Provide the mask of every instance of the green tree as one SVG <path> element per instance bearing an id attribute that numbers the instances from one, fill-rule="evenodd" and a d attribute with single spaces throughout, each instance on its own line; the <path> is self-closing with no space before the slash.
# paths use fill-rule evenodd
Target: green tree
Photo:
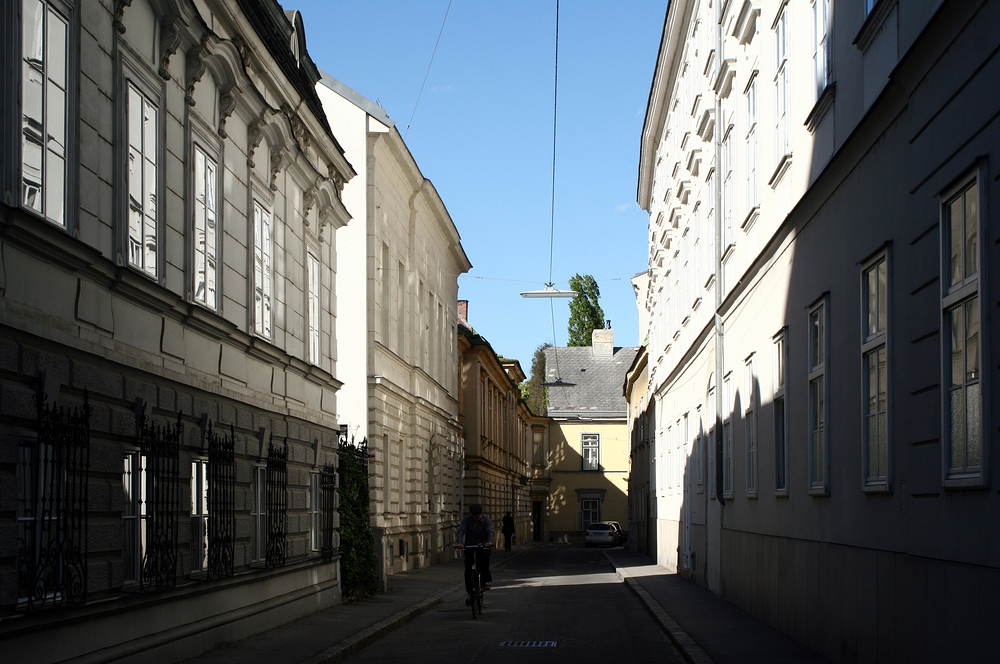
<path id="1" fill-rule="evenodd" d="M 548 399 L 547 394 L 547 389 L 544 385 L 546 372 L 545 349 L 551 346 L 547 343 L 543 343 L 536 348 L 533 355 L 529 378 L 519 385 L 522 398 L 526 403 L 533 414 L 545 416 L 547 412 Z"/>
<path id="2" fill-rule="evenodd" d="M 570 301 L 570 313 L 568 325 L 568 346 L 592 346 L 592 330 L 604 327 L 604 313 L 599 304 L 600 291 L 596 280 L 590 275 L 582 275 L 577 274 L 569 280 L 570 289 L 580 293 Z"/>

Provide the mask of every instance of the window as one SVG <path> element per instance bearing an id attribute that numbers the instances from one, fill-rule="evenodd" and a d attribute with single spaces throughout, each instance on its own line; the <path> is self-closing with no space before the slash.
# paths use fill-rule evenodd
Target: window
<path id="1" fill-rule="evenodd" d="M 308 329 L 307 336 L 308 362 L 319 365 L 321 357 L 321 325 L 320 318 L 321 314 L 320 299 L 320 263 L 317 257 L 312 253 L 307 253 L 307 297 Z"/>
<path id="2" fill-rule="evenodd" d="M 268 529 L 266 496 L 267 492 L 267 484 L 266 480 L 267 470 L 266 466 L 254 466 L 253 471 L 252 482 L 251 513 L 253 536 L 251 551 L 251 561 L 260 562 L 264 561 L 266 554 Z"/>
<path id="3" fill-rule="evenodd" d="M 124 454 L 123 479 L 124 498 L 123 513 L 123 558 L 125 566 L 125 581 L 140 582 L 142 556 L 145 549 L 148 517 L 146 494 L 147 490 L 146 475 L 146 457 L 137 451 L 129 451 Z"/>
<path id="4" fill-rule="evenodd" d="M 789 57 L 787 26 L 787 7 L 783 7 L 774 24 L 776 44 L 775 50 L 776 56 L 774 81 L 775 85 L 775 131 L 776 167 L 780 167 L 783 161 L 791 152 L 790 121 L 789 106 L 790 100 L 788 63 Z"/>
<path id="5" fill-rule="evenodd" d="M 321 522 L 322 492 L 321 480 L 323 476 L 319 473 L 315 472 L 310 474 L 310 485 L 308 511 L 310 522 L 310 550 L 315 552 L 323 549 Z"/>
<path id="6" fill-rule="evenodd" d="M 887 488 L 889 452 L 888 438 L 887 351 L 888 299 L 887 258 L 886 252 L 882 252 L 863 267 L 862 274 L 862 299 L 863 305 L 862 326 L 862 364 L 864 408 L 864 487 L 869 488 Z"/>
<path id="7" fill-rule="evenodd" d="M 945 386 L 944 420 L 943 445 L 945 479 L 948 484 L 980 486 L 986 482 L 985 446 L 988 441 L 984 437 L 981 335 L 982 297 L 980 292 L 981 236 L 980 194 L 977 176 L 964 181 L 945 196 L 942 208 L 942 261 L 943 265 L 942 302 Z"/>
<path id="8" fill-rule="evenodd" d="M 787 480 L 788 464 L 786 432 L 787 428 L 786 392 L 787 376 L 787 358 L 786 329 L 783 329 L 773 337 L 773 405 L 774 427 L 773 431 L 774 451 L 775 491 L 777 495 L 787 495 Z"/>
<path id="9" fill-rule="evenodd" d="M 200 145 L 194 145 L 194 261 L 193 284 L 194 300 L 212 309 L 216 309 L 217 239 L 217 197 L 218 165 L 205 151 Z"/>
<path id="10" fill-rule="evenodd" d="M 253 278 L 254 300 L 253 319 L 255 332 L 259 335 L 269 339 L 272 335 L 272 241 L 271 237 L 272 227 L 271 212 L 255 199 L 253 203 L 254 227 L 254 257 L 253 261 L 254 269 Z"/>
<path id="11" fill-rule="evenodd" d="M 701 405 L 697 407 L 696 421 L 699 428 L 696 437 L 696 484 L 701 485 L 704 480 L 704 473 L 703 469 L 704 461 L 704 448 L 706 436 L 704 432 Z"/>
<path id="12" fill-rule="evenodd" d="M 157 277 L 158 163 L 159 134 L 158 129 L 158 109 L 155 103 L 130 80 L 127 84 L 127 136 L 128 154 L 127 187 L 128 191 L 127 252 L 128 265 L 137 269 L 152 277 Z"/>
<path id="13" fill-rule="evenodd" d="M 731 374 L 724 376 L 723 395 L 724 418 L 723 425 L 723 493 L 725 498 L 732 498 L 733 490 L 732 430 L 732 421 L 733 399 L 731 383 Z"/>
<path id="14" fill-rule="evenodd" d="M 60 226 L 66 226 L 68 98 L 69 13 L 59 11 L 60 4 L 38 0 L 22 0 L 22 22 L 20 108 L 21 142 L 21 201 L 23 206 L 34 211 Z"/>
<path id="15" fill-rule="evenodd" d="M 826 378 L 827 333 L 825 300 L 810 307 L 808 318 L 809 322 L 808 361 L 809 372 L 808 381 L 809 470 L 810 492 L 824 494 L 828 492 L 827 474 L 827 433 L 825 425 L 827 419 Z"/>
<path id="16" fill-rule="evenodd" d="M 833 70 L 832 51 L 832 38 L 831 23 L 832 17 L 831 0 L 813 0 L 812 6 L 813 20 L 813 61 L 815 88 L 815 99 L 818 99 L 824 90 L 832 81 Z"/>
<path id="17" fill-rule="evenodd" d="M 723 140 L 723 214 L 724 218 L 723 225 L 723 255 L 727 252 L 729 247 L 734 243 L 732 218 L 734 201 L 734 172 L 735 152 L 733 127 L 730 126 Z"/>
<path id="18" fill-rule="evenodd" d="M 747 146 L 745 171 L 746 175 L 746 207 L 748 217 L 759 205 L 759 186 L 757 169 L 758 157 L 757 122 L 758 117 L 757 110 L 757 78 L 755 70 L 751 75 L 750 81 L 746 89 L 747 124 L 748 128 L 746 139 Z"/>
<path id="19" fill-rule="evenodd" d="M 752 497 L 757 497 L 757 481 L 758 461 L 756 419 L 756 378 L 754 354 L 745 360 L 745 372 L 746 378 L 744 420 L 745 435 L 746 495 Z"/>
<path id="20" fill-rule="evenodd" d="M 209 551 L 209 528 L 208 485 L 209 481 L 208 470 L 208 461 L 199 459 L 192 462 L 191 487 L 191 523 L 192 527 L 191 540 L 192 570 L 203 571 L 208 569 Z"/>
<path id="21" fill-rule="evenodd" d="M 600 434 L 590 433 L 581 434 L 582 448 L 582 470 L 601 470 L 600 459 Z"/>
<path id="22" fill-rule="evenodd" d="M 581 499 L 581 530 L 586 531 L 591 524 L 601 522 L 600 511 L 600 499 L 596 498 L 590 498 L 588 499 Z"/>

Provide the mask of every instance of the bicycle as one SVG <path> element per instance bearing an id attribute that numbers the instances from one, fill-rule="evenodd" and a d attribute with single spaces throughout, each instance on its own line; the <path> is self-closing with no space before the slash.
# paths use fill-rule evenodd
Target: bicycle
<path id="1" fill-rule="evenodd" d="M 470 570 L 472 591 L 470 595 L 472 614 L 474 619 L 478 617 L 482 612 L 483 598 L 485 590 L 482 584 L 482 579 L 478 565 L 479 556 L 475 552 L 472 556 L 472 565 Z M 485 545 L 465 545 L 464 550 L 475 549 L 486 549 Z"/>

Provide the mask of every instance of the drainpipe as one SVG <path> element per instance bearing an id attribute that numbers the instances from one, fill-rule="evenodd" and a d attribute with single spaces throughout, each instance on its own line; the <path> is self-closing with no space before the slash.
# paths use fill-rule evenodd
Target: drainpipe
<path id="1" fill-rule="evenodd" d="M 724 464 L 723 411 L 725 406 L 723 390 L 724 356 L 724 328 L 720 312 L 723 299 L 723 271 L 722 258 L 725 248 L 723 244 L 723 229 L 724 217 L 723 204 L 722 141 L 723 123 L 722 102 L 717 91 L 713 90 L 716 118 L 714 135 L 715 163 L 716 167 L 714 192 L 715 202 L 715 292 L 714 332 L 715 336 L 715 444 L 715 483 L 718 512 L 716 551 L 710 548 L 706 561 L 706 581 L 710 589 L 720 590 L 722 550 L 722 527 L 725 505 L 723 468 Z M 721 65 L 723 40 L 722 27 L 722 2 L 716 2 L 715 31 L 715 55 L 717 68 Z"/>

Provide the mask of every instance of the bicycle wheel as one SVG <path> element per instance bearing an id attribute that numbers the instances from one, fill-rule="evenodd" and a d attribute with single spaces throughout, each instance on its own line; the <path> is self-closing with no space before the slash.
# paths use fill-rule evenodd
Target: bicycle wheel
<path id="1" fill-rule="evenodd" d="M 473 575 L 472 580 L 471 607 L 473 618 L 477 618 L 477 612 L 481 614 L 481 594 L 482 596 L 481 580 L 477 569 L 473 569 L 471 573 Z"/>

